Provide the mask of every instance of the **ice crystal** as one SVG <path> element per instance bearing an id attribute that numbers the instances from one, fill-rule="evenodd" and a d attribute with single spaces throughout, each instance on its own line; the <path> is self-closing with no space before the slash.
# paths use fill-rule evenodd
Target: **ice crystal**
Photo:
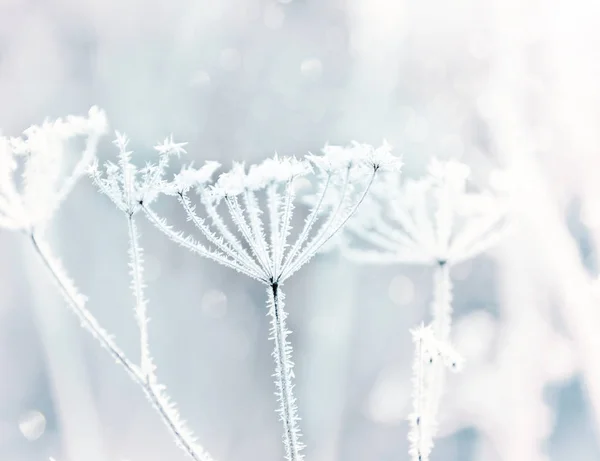
<path id="1" fill-rule="evenodd" d="M 105 113 L 96 107 L 92 107 L 86 116 L 69 116 L 64 119 L 60 118 L 53 121 L 47 120 L 40 126 L 32 126 L 25 130 L 22 137 L 0 137 L 0 227 L 16 230 L 31 232 L 36 231 L 41 232 L 82 174 L 95 157 L 96 149 L 100 138 L 108 128 Z M 69 172 L 65 171 L 68 158 L 68 141 L 80 137 L 85 138 L 85 146 L 83 152 Z"/>

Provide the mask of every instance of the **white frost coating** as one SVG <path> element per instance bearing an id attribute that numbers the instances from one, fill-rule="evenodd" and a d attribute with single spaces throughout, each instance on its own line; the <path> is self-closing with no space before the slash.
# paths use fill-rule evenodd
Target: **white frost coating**
<path id="1" fill-rule="evenodd" d="M 304 446 L 300 439 L 301 433 L 298 423 L 300 419 L 298 415 L 296 400 L 293 391 L 294 386 L 292 382 L 293 375 L 292 347 L 286 339 L 291 332 L 287 329 L 285 321 L 288 315 L 284 310 L 284 295 L 276 284 L 272 287 L 268 287 L 268 308 L 271 319 L 270 338 L 274 343 L 274 349 L 272 355 L 275 360 L 275 372 L 276 394 L 280 407 L 278 411 L 284 428 L 283 438 L 287 461 L 300 461 L 304 458 L 300 452 Z"/>
<path id="2" fill-rule="evenodd" d="M 437 415 L 438 393 L 441 388 L 439 384 L 439 369 L 449 368 L 454 371 L 458 371 L 462 366 L 463 360 L 448 343 L 437 339 L 431 325 L 427 326 L 421 325 L 420 327 L 410 331 L 415 345 L 415 356 L 413 364 L 413 411 L 409 416 L 410 429 L 408 439 L 410 443 L 409 454 L 413 461 L 428 461 L 434 445 L 433 440 L 437 431 Z"/>
<path id="3" fill-rule="evenodd" d="M 47 244 L 42 238 L 33 236 L 32 240 L 39 256 L 48 269 L 66 301 L 68 306 L 79 319 L 83 328 L 89 331 L 92 335 L 104 348 L 110 352 L 117 362 L 123 366 L 130 376 L 142 389 L 152 405 L 157 410 L 174 437 L 178 445 L 193 459 L 197 461 L 212 461 L 211 457 L 197 442 L 191 431 L 186 427 L 185 422 L 180 418 L 179 413 L 175 405 L 165 393 L 165 387 L 147 378 L 140 368 L 127 358 L 123 351 L 119 348 L 109 333 L 101 327 L 97 321 L 85 306 L 86 298 L 80 294 L 71 280 L 66 274 L 59 260 L 53 256 Z"/>
<path id="4" fill-rule="evenodd" d="M 507 216 L 509 199 L 507 191 L 485 192 L 469 192 L 466 185 L 471 171 L 468 166 L 455 160 L 443 161 L 431 159 L 426 176 L 418 180 L 407 180 L 402 185 L 399 174 L 388 174 L 373 187 L 365 205 L 350 220 L 346 228 L 346 239 L 341 239 L 341 245 L 348 258 L 372 264 L 417 264 L 434 266 L 432 321 L 429 342 L 434 341 L 442 352 L 450 337 L 452 314 L 452 283 L 449 272 L 452 265 L 473 257 L 497 243 L 506 233 L 508 226 Z M 436 420 L 445 385 L 445 367 L 443 361 L 434 358 L 430 362 L 422 362 L 423 344 L 418 339 L 415 367 L 415 415 L 411 420 L 412 427 L 409 437 L 411 441 L 411 455 L 416 461 L 428 459 L 436 432 Z M 423 339 L 423 329 L 416 337 Z"/>
<path id="5" fill-rule="evenodd" d="M 135 315 L 140 333 L 140 366 L 135 368 L 135 380 L 140 384 L 151 403 L 158 412 L 171 432 L 177 444 L 195 461 L 212 461 L 211 456 L 197 442 L 192 432 L 181 418 L 176 406 L 165 392 L 165 387 L 157 383 L 155 369 L 149 347 L 147 304 L 144 293 L 143 266 L 143 250 L 139 243 L 139 237 L 134 216 L 145 204 L 154 200 L 164 184 L 163 176 L 169 160 L 169 156 L 184 153 L 183 143 L 174 143 L 172 137 L 168 138 L 161 144 L 155 147 L 160 156 L 157 164 L 150 164 L 140 171 L 131 162 L 131 152 L 127 151 L 128 139 L 117 131 L 115 144 L 119 148 L 118 165 L 106 163 L 106 178 L 102 175 L 96 162 L 90 167 L 90 174 L 100 190 L 111 199 L 126 216 L 129 236 L 129 264 L 132 281 L 131 286 L 135 301 Z M 156 225 L 164 225 L 160 221 Z"/>
<path id="6" fill-rule="evenodd" d="M 156 179 L 149 188 L 134 181 L 133 194 L 135 199 L 130 206 L 123 206 L 124 199 L 119 187 L 119 175 L 108 164 L 107 179 L 103 179 L 95 170 L 91 170 L 96 182 L 102 191 L 111 197 L 118 207 L 131 214 L 141 209 L 152 223 L 171 240 L 197 254 L 231 268 L 268 286 L 269 296 L 268 306 L 271 317 L 271 338 L 274 342 L 275 376 L 280 416 L 283 424 L 286 458 L 290 461 L 302 461 L 302 445 L 293 382 L 292 346 L 287 340 L 289 333 L 285 325 L 287 315 L 283 309 L 282 284 L 313 257 L 345 224 L 362 203 L 380 170 L 398 170 L 402 162 L 392 155 L 388 144 L 376 149 L 355 142 L 351 147 L 326 146 L 321 155 L 309 155 L 307 160 L 276 155 L 248 168 L 243 163 L 234 163 L 231 169 L 221 174 L 216 181 L 211 182 L 212 173 L 220 166 L 215 162 L 208 162 L 198 170 L 187 166 L 171 181 L 163 179 L 164 169 L 160 165 L 171 152 L 166 148 L 160 153 L 159 167 L 155 167 Z M 191 221 L 206 243 L 175 230 L 149 207 L 159 191 L 177 198 L 189 221 Z M 303 227 L 293 241 L 292 220 L 296 198 L 295 180 L 312 174 L 316 177 L 318 192 Z M 188 194 L 193 189 L 197 191 L 204 213 L 199 214 L 198 208 Z M 135 172 L 133 166 L 122 170 Z M 341 191 L 330 185 L 341 185 Z M 123 152 L 126 146 L 119 146 Z"/>
<path id="7" fill-rule="evenodd" d="M 71 116 L 53 121 L 46 120 L 41 126 L 32 126 L 23 132 L 23 137 L 8 137 L 0 136 L 0 227 L 28 232 L 36 230 L 41 232 L 94 158 L 99 140 L 108 128 L 105 113 L 96 107 L 92 107 L 89 111 L 87 117 Z M 67 158 L 67 142 L 73 138 L 85 137 L 85 147 L 80 157 L 69 172 L 64 171 Z M 16 178 L 20 162 L 24 165 L 22 171 Z"/>
<path id="8" fill-rule="evenodd" d="M 470 173 L 469 167 L 455 160 L 445 161 L 431 159 L 426 176 L 417 180 L 408 179 L 402 183 L 399 174 L 389 174 L 376 184 L 367 199 L 367 204 L 351 219 L 346 228 L 350 242 L 345 249 L 348 256 L 355 260 L 377 263 L 435 264 L 440 262 L 452 265 L 471 258 L 485 251 L 497 243 L 505 234 L 508 228 L 507 218 L 509 198 L 505 191 L 489 191 L 473 192 L 467 191 L 467 183 Z"/>

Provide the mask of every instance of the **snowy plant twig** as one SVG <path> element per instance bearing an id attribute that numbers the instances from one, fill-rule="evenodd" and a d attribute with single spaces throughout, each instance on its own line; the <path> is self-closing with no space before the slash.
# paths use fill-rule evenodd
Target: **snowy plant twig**
<path id="1" fill-rule="evenodd" d="M 127 358 L 125 354 L 114 341 L 107 331 L 102 328 L 85 306 L 85 297 L 80 294 L 71 280 L 66 274 L 60 262 L 52 253 L 49 246 L 42 237 L 32 234 L 31 239 L 36 252 L 51 275 L 72 312 L 78 317 L 83 328 L 87 330 L 115 359 L 119 364 L 123 366 L 134 382 L 140 386 L 149 400 L 171 432 L 178 445 L 193 459 L 197 461 L 212 461 L 210 455 L 200 446 L 196 443 L 194 437 L 180 418 L 176 407 L 164 393 L 164 387 L 149 379 L 147 373 Z"/>
<path id="2" fill-rule="evenodd" d="M 32 233 L 30 238 L 36 253 L 40 258 L 42 262 L 51 275 L 53 279 L 71 310 L 79 319 L 83 328 L 89 331 L 92 335 L 125 369 L 134 380 L 140 379 L 138 367 L 126 357 L 125 353 L 118 347 L 107 331 L 102 328 L 97 321 L 85 307 L 86 298 L 79 293 L 73 282 L 66 273 L 59 259 L 53 255 L 50 247 L 42 236 Z"/>
<path id="3" fill-rule="evenodd" d="M 378 171 L 399 169 L 401 162 L 390 154 L 387 146 L 377 150 L 365 145 L 349 148 L 327 146 L 320 155 L 310 155 L 307 160 L 275 156 L 250 167 L 248 172 L 243 164 L 235 163 L 230 171 L 222 173 L 214 183 L 210 178 L 218 166 L 217 162 L 208 162 L 200 168 L 185 167 L 170 181 L 162 181 L 161 191 L 177 198 L 186 215 L 207 242 L 216 248 L 211 249 L 193 237 L 177 232 L 152 210 L 148 199 L 139 196 L 138 203 L 148 219 L 171 240 L 197 254 L 234 269 L 268 286 L 267 308 L 271 320 L 270 338 L 274 343 L 275 379 L 278 410 L 283 426 L 283 440 L 287 461 L 302 461 L 302 443 L 293 380 L 292 347 L 288 340 L 289 331 L 286 326 L 287 314 L 284 309 L 282 287 L 284 282 L 312 258 L 319 250 L 353 215 L 370 189 Z M 290 245 L 295 197 L 295 180 L 316 172 L 319 188 L 319 198 L 312 207 L 302 230 Z M 207 218 L 201 216 L 189 196 L 191 189 L 196 189 Z M 330 183 L 345 183 L 344 193 L 326 197 Z M 326 206 L 333 210 L 319 227 L 318 221 Z M 222 216 L 226 216 L 232 231 Z M 265 213 L 261 207 L 261 203 L 266 207 Z"/>
<path id="4" fill-rule="evenodd" d="M 486 250 L 499 241 L 506 234 L 508 200 L 502 193 L 494 194 L 487 192 L 468 192 L 466 187 L 470 169 L 465 165 L 456 161 L 441 161 L 434 159 L 429 164 L 427 175 L 420 180 L 409 180 L 401 184 L 399 175 L 389 175 L 375 186 L 367 199 L 367 204 L 352 217 L 346 229 L 351 242 L 344 245 L 344 253 L 352 259 L 373 264 L 416 264 L 433 266 L 433 282 L 432 323 L 427 331 L 428 339 L 449 347 L 452 316 L 452 283 L 449 270 L 453 265 L 469 259 Z M 423 386 L 423 375 L 413 383 L 416 387 L 415 407 L 422 408 L 425 404 L 431 421 L 427 428 L 421 427 L 413 428 L 409 437 L 412 445 L 411 453 L 415 460 L 427 459 L 431 450 L 436 430 L 434 423 L 443 393 L 445 378 L 445 368 L 439 360 L 432 360 L 425 377 L 428 382 Z M 420 329 L 416 339 L 417 357 L 421 354 L 424 329 Z M 421 369 L 420 361 L 414 367 Z"/>
<path id="5" fill-rule="evenodd" d="M 44 238 L 44 232 L 51 218 L 81 176 L 95 160 L 95 153 L 100 138 L 107 128 L 105 113 L 93 106 L 86 117 L 71 116 L 53 121 L 46 121 L 40 126 L 33 126 L 24 131 L 24 138 L 12 138 L 0 137 L 0 225 L 11 230 L 18 230 L 29 238 L 35 251 L 60 291 L 70 309 L 78 318 L 83 326 L 116 360 L 142 389 L 171 431 L 178 444 L 196 461 L 211 461 L 210 456 L 197 444 L 181 420 L 175 407 L 164 393 L 164 387 L 156 384 L 147 345 L 147 321 L 143 291 L 141 256 L 133 214 L 129 212 L 128 219 L 130 242 L 130 262 L 133 279 L 132 286 L 136 300 L 136 316 L 140 325 L 142 349 L 141 367 L 130 360 L 89 311 L 86 306 L 86 298 L 81 295 Z M 123 193 L 117 205 L 124 210 L 127 204 L 132 205 L 135 191 L 131 171 L 128 166 L 128 153 L 124 150 L 119 159 L 124 172 Z M 67 158 L 66 148 L 68 139 L 85 136 L 85 147 L 81 156 L 65 179 L 64 168 Z M 116 198 L 115 182 L 106 180 L 99 183 L 104 190 Z M 148 171 L 145 185 L 148 190 L 156 183 L 156 170 Z M 24 163 L 20 179 L 16 174 L 20 160 Z M 114 180 L 118 167 L 113 165 L 109 174 Z"/>
<path id="6" fill-rule="evenodd" d="M 155 369 L 149 349 L 147 303 L 144 292 L 142 248 L 139 243 L 139 236 L 135 220 L 135 216 L 144 202 L 150 203 L 156 196 L 156 191 L 159 187 L 170 155 L 179 155 L 183 150 L 183 144 L 176 144 L 170 139 L 165 140 L 163 144 L 155 147 L 162 154 L 157 165 L 150 164 L 140 173 L 131 162 L 131 152 L 127 150 L 128 139 L 118 132 L 114 144 L 119 148 L 118 164 L 106 163 L 107 177 L 103 177 L 95 161 L 89 171 L 97 187 L 109 197 L 125 215 L 127 219 L 129 242 L 129 263 L 132 280 L 131 286 L 135 301 L 135 315 L 140 333 L 140 366 L 136 368 L 135 381 L 141 386 L 151 403 L 167 426 L 179 447 L 191 458 L 197 461 L 212 461 L 212 458 L 204 448 L 196 443 L 196 439 L 180 417 L 177 409 L 164 392 L 165 387 L 157 383 Z"/>
<path id="7" fill-rule="evenodd" d="M 270 339 L 274 341 L 274 350 L 272 354 L 275 361 L 275 372 L 277 389 L 276 394 L 280 406 L 279 411 L 284 428 L 284 440 L 286 456 L 290 461 L 302 459 L 300 451 L 304 446 L 299 440 L 301 433 L 298 425 L 299 417 L 297 411 L 296 399 L 294 395 L 292 379 L 293 375 L 292 348 L 287 339 L 290 332 L 286 327 L 285 321 L 288 314 L 283 309 L 284 294 L 279 291 L 278 283 L 274 283 L 271 287 L 267 287 L 269 312 L 271 319 Z"/>
<path id="8" fill-rule="evenodd" d="M 410 425 L 408 439 L 410 443 L 409 454 L 413 461 L 428 461 L 434 445 L 433 440 L 437 430 L 437 392 L 442 388 L 439 381 L 439 368 L 447 368 L 457 372 L 462 366 L 463 360 L 446 342 L 438 340 L 435 335 L 431 325 L 426 327 L 422 324 L 419 328 L 410 331 L 415 345 L 415 356 L 413 366 L 413 413 L 408 417 Z"/>

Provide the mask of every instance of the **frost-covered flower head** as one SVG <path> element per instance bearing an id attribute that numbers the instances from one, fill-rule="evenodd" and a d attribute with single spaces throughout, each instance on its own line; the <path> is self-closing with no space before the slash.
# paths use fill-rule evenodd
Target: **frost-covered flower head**
<path id="1" fill-rule="evenodd" d="M 220 174 L 215 181 L 211 179 L 219 164 L 215 162 L 208 162 L 198 169 L 191 167 L 185 168 L 170 181 L 163 181 L 160 188 L 165 194 L 177 196 L 187 215 L 212 248 L 179 233 L 174 233 L 149 207 L 145 207 L 147 214 L 159 228 L 183 245 L 201 254 L 268 284 L 283 282 L 311 258 L 343 225 L 355 211 L 369 189 L 377 172 L 383 169 L 399 169 L 400 161 L 392 156 L 387 145 L 378 149 L 356 143 L 350 147 L 326 146 L 320 155 L 309 155 L 304 159 L 276 155 L 248 168 L 242 163 L 234 163 L 231 169 Z M 293 232 L 292 223 L 296 193 L 295 180 L 304 176 L 313 180 L 318 191 L 302 230 L 297 233 Z M 201 218 L 188 195 L 193 188 L 198 194 L 206 216 Z M 346 184 L 345 193 L 333 185 Z M 296 242 L 289 242 L 293 233 Z"/>
<path id="2" fill-rule="evenodd" d="M 506 229 L 508 201 L 506 191 L 471 191 L 468 182 L 471 168 L 455 160 L 443 161 L 433 158 L 430 163 L 425 177 L 415 180 L 410 179 L 402 183 L 398 175 L 388 175 L 373 187 L 367 203 L 351 221 L 347 227 L 347 252 L 350 257 L 372 262 L 437 263 L 457 263 L 472 257 L 486 250 L 498 241 Z M 364 243 L 370 248 L 364 250 Z"/>
<path id="3" fill-rule="evenodd" d="M 107 130 L 107 121 L 104 112 L 93 106 L 86 116 L 70 116 L 52 121 L 46 120 L 41 126 L 32 126 L 24 131 L 22 137 L 0 137 L 0 227 L 16 230 L 30 231 L 43 229 L 95 156 L 97 145 L 101 136 Z M 82 154 L 76 161 L 74 166 L 68 167 L 69 141 L 80 137 L 85 138 L 85 146 Z"/>
<path id="4" fill-rule="evenodd" d="M 96 159 L 89 168 L 89 173 L 100 191 L 107 195 L 120 210 L 131 215 L 137 212 L 144 202 L 151 203 L 166 186 L 164 175 L 169 162 L 169 158 L 174 155 L 179 156 L 185 152 L 184 147 L 187 143 L 174 143 L 172 135 L 153 148 L 158 152 L 158 161 L 154 163 L 147 163 L 145 167 L 140 169 L 130 161 L 132 152 L 128 150 L 129 139 L 123 133 L 115 132 L 116 139 L 112 142 L 118 149 L 118 163 L 107 161 L 104 166 L 105 176 L 101 172 Z M 192 181 L 189 177 L 190 173 L 182 171 L 180 181 Z M 197 179 L 194 175 L 193 182 Z"/>

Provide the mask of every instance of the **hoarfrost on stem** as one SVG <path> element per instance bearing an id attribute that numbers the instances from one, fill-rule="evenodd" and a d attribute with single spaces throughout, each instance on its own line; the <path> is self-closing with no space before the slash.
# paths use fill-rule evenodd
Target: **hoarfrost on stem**
<path id="1" fill-rule="evenodd" d="M 422 325 L 411 331 L 412 338 L 415 345 L 415 356 L 413 364 L 413 375 L 412 379 L 413 391 L 413 411 L 408 417 L 410 428 L 408 439 L 410 443 L 409 454 L 413 461 L 427 461 L 433 448 L 433 441 L 437 428 L 437 409 L 435 401 L 431 399 L 432 389 L 439 388 L 436 364 L 440 364 L 454 371 L 459 371 L 463 364 L 462 358 L 446 343 L 437 339 L 431 327 Z"/>
<path id="2" fill-rule="evenodd" d="M 150 207 L 150 201 L 141 197 L 138 202 L 149 220 L 170 239 L 193 252 L 231 268 L 268 286 L 268 313 L 271 318 L 270 339 L 274 341 L 275 380 L 279 411 L 284 430 L 283 438 L 286 456 L 289 461 L 302 461 L 302 443 L 293 380 L 292 347 L 288 340 L 289 331 L 285 322 L 287 314 L 284 310 L 282 284 L 305 264 L 342 228 L 364 200 L 379 170 L 400 170 L 401 161 L 392 155 L 387 144 L 377 149 L 370 146 L 356 143 L 350 147 L 326 146 L 319 155 L 309 155 L 304 159 L 276 155 L 248 168 L 242 163 L 234 163 L 230 170 L 221 174 L 215 182 L 210 178 L 219 166 L 217 162 L 208 162 L 198 169 L 186 166 L 171 181 L 159 180 L 161 192 L 176 197 L 187 217 L 194 225 L 204 242 L 174 229 Z M 292 220 L 296 201 L 296 179 L 310 175 L 316 179 L 317 194 L 301 230 L 293 232 Z M 196 192 L 204 212 L 201 216 L 190 196 L 192 189 Z"/>
<path id="3" fill-rule="evenodd" d="M 474 192 L 468 191 L 467 182 L 471 172 L 468 166 L 455 160 L 441 161 L 434 158 L 429 164 L 427 174 L 418 180 L 407 180 L 402 184 L 399 175 L 389 174 L 373 187 L 365 206 L 361 208 L 346 226 L 346 239 L 340 239 L 344 253 L 352 259 L 373 264 L 421 264 L 434 266 L 433 300 L 431 305 L 433 318 L 431 325 L 414 331 L 415 345 L 414 413 L 411 417 L 410 453 L 416 461 L 427 461 L 436 431 L 436 417 L 444 389 L 445 365 L 433 355 L 424 361 L 424 347 L 431 349 L 433 343 L 438 350 L 449 349 L 452 311 L 452 281 L 450 277 L 450 266 L 471 258 L 493 246 L 506 234 L 509 222 L 507 218 L 509 198 L 505 190 Z"/>
<path id="4" fill-rule="evenodd" d="M 114 143 L 119 150 L 117 163 L 107 162 L 105 166 L 105 177 L 95 161 L 89 168 L 89 173 L 99 190 L 109 197 L 126 218 L 129 238 L 129 262 L 132 290 L 135 300 L 135 315 L 140 334 L 140 365 L 135 367 L 134 379 L 141 386 L 152 405 L 157 411 L 170 431 L 179 447 L 189 456 L 196 461 L 212 461 L 211 457 L 202 446 L 198 444 L 194 435 L 181 418 L 177 408 L 165 391 L 165 386 L 158 383 L 149 346 L 147 303 L 144 293 L 145 285 L 143 275 L 143 250 L 140 244 L 135 216 L 144 204 L 148 204 L 155 200 L 164 183 L 163 178 L 170 156 L 184 154 L 183 143 L 174 143 L 171 137 L 155 147 L 159 154 L 158 163 L 149 163 L 142 169 L 138 169 L 131 161 L 131 151 L 127 150 L 129 141 L 125 135 L 117 132 Z"/>

